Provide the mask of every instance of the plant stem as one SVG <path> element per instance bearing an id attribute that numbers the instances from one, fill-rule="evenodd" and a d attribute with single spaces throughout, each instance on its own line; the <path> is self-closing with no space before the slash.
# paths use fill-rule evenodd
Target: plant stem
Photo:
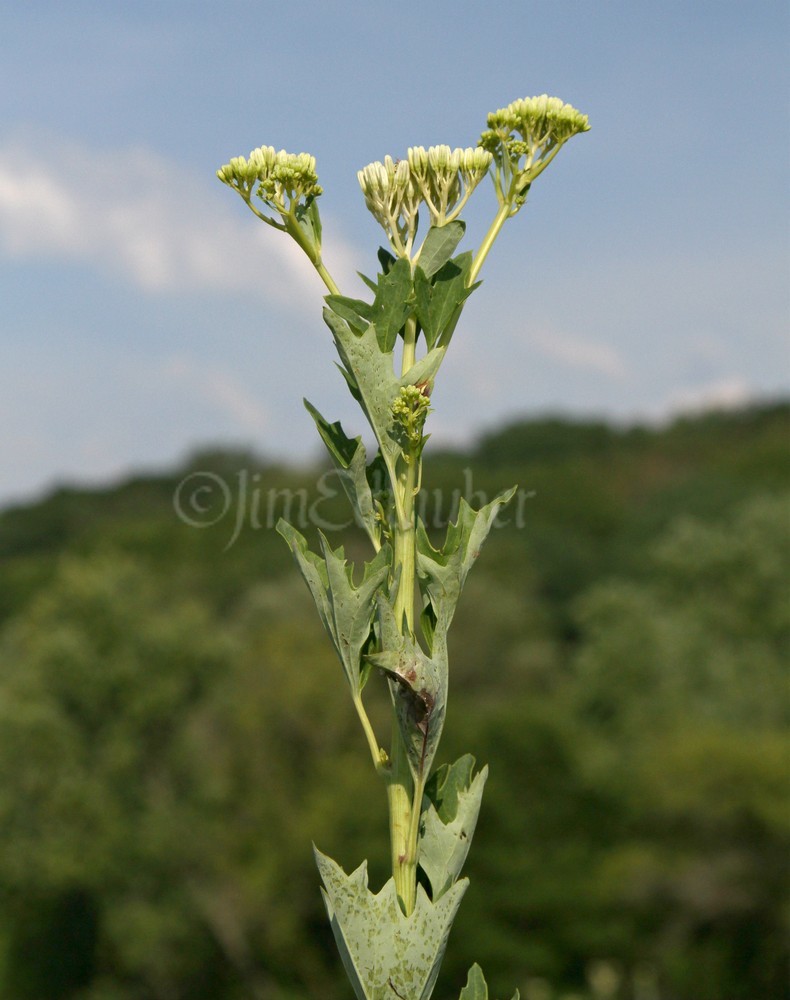
<path id="1" fill-rule="evenodd" d="M 468 280 L 469 286 L 475 281 L 485 259 L 505 222 L 511 214 L 512 208 L 511 201 L 507 198 L 501 206 L 480 245 L 473 261 Z"/>
<path id="2" fill-rule="evenodd" d="M 406 322 L 404 330 L 404 341 L 401 371 L 401 375 L 405 375 L 408 370 L 414 365 L 416 356 L 416 319 L 412 315 Z"/>
<path id="3" fill-rule="evenodd" d="M 381 749 L 377 740 L 360 695 L 358 695 L 353 698 L 355 708 L 363 728 L 371 754 L 374 766 L 377 772 L 381 773 L 386 763 L 386 753 Z"/>
<path id="4" fill-rule="evenodd" d="M 392 869 L 397 893 L 404 911 L 408 915 L 413 911 L 416 900 L 416 872 L 418 851 L 417 844 L 420 808 L 396 712 L 393 705 L 393 729 L 387 792 L 389 809 Z M 401 456 L 397 478 L 392 485 L 397 500 L 395 522 L 393 526 L 393 570 L 400 580 L 393 610 L 401 634 L 413 635 L 416 567 L 415 552 L 415 495 L 420 472 L 421 456 L 415 449 Z M 406 322 L 401 373 L 407 372 L 415 363 L 416 322 L 413 318 Z"/>
<path id="5" fill-rule="evenodd" d="M 393 735 L 387 791 L 389 811 L 392 871 L 398 897 L 406 916 L 413 911 L 416 899 L 416 867 L 417 859 L 416 840 L 412 843 L 412 815 L 413 783 L 405 747 L 400 732 L 396 711 L 393 705 Z"/>
<path id="6" fill-rule="evenodd" d="M 321 260 L 319 259 L 314 265 L 318 273 L 331 293 L 338 295 L 340 294 L 340 289 L 331 276 Z"/>
<path id="7" fill-rule="evenodd" d="M 313 264 L 331 294 L 340 294 L 340 289 L 323 263 L 318 249 L 312 245 L 305 235 L 294 215 L 290 214 L 287 218 L 285 226 L 286 230 L 303 250 Z"/>

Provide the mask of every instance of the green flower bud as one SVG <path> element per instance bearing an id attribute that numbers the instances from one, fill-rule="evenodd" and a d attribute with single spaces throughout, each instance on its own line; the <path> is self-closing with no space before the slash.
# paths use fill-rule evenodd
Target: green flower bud
<path id="1" fill-rule="evenodd" d="M 357 175 L 365 200 L 366 205 L 385 231 L 394 250 L 400 256 L 408 255 L 416 232 L 420 199 L 418 190 L 413 182 L 408 161 L 403 160 L 395 161 L 388 154 L 383 162 L 377 161 L 367 165 Z"/>
<path id="2" fill-rule="evenodd" d="M 248 201 L 257 183 L 256 194 L 271 208 L 283 216 L 289 215 L 299 202 L 306 202 L 322 193 L 322 189 L 318 183 L 314 157 L 306 153 L 290 154 L 284 150 L 276 151 L 272 146 L 263 146 L 251 151 L 248 158 L 241 156 L 235 157 L 217 171 L 218 178 L 235 189 Z"/>
<path id="3" fill-rule="evenodd" d="M 432 146 L 427 151 L 422 147 L 411 147 L 408 152 L 408 161 L 412 176 L 430 212 L 432 225 L 444 225 L 459 215 L 469 196 L 485 174 L 491 161 L 491 154 L 481 149 L 450 149 L 449 145 Z"/>
<path id="4" fill-rule="evenodd" d="M 545 94 L 537 97 L 519 99 L 506 107 L 490 113 L 487 117 L 488 128 L 480 137 L 479 146 L 492 155 L 497 166 L 496 184 L 500 200 L 504 199 L 506 191 L 512 186 L 515 207 L 522 205 L 531 183 L 545 168 L 563 144 L 574 135 L 589 130 L 588 117 L 559 99 Z"/>

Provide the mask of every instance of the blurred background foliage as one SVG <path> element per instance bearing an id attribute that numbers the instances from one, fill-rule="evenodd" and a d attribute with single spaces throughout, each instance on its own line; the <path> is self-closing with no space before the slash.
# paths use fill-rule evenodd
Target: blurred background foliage
<path id="1" fill-rule="evenodd" d="M 465 486 L 488 498 L 516 481 L 526 493 L 521 515 L 494 531 L 466 589 L 451 637 L 451 701 L 442 759 L 470 751 L 492 770 L 468 870 L 472 882 L 452 935 L 436 998 L 456 998 L 472 960 L 481 962 L 496 997 L 519 987 L 527 1000 L 779 1000 L 786 995 L 788 923 L 788 646 L 790 639 L 790 405 L 778 404 L 679 420 L 665 429 L 629 428 L 552 419 L 513 424 L 468 450 L 430 455 L 424 498 L 431 521 L 443 522 Z M 172 474 L 137 478 L 105 490 L 58 489 L 43 500 L 0 513 L 0 997 L 4 1000 L 340 1000 L 349 996 L 325 919 L 311 856 L 311 840 L 350 870 L 368 856 L 374 888 L 387 877 L 385 806 L 336 663 L 273 520 L 287 506 L 343 523 L 343 503 L 321 494 L 321 469 L 286 469 L 245 454 L 206 452 Z M 209 528 L 190 527 L 175 516 L 174 495 L 186 475 L 207 472 L 226 484 L 233 506 Z M 386 697 L 377 677 L 368 686 L 372 714 L 385 734 Z M 367 555 L 354 529 L 342 533 L 350 557 Z"/>

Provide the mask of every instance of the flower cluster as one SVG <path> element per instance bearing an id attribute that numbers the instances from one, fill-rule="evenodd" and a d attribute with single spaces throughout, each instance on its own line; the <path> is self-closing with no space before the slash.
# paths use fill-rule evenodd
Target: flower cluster
<path id="1" fill-rule="evenodd" d="M 291 154 L 284 150 L 276 151 L 273 147 L 265 146 L 250 151 L 249 158 L 235 157 L 217 171 L 218 178 L 238 192 L 248 203 L 257 183 L 257 196 L 267 205 L 282 215 L 288 215 L 299 202 L 307 202 L 323 193 L 318 181 L 315 158 L 307 153 Z"/>
<path id="2" fill-rule="evenodd" d="M 472 192 L 486 174 L 492 161 L 492 154 L 481 148 L 451 149 L 448 145 L 431 146 L 426 152 L 424 147 L 411 147 L 408 151 L 408 162 L 412 177 L 430 213 L 432 225 L 442 225 L 457 218 Z"/>
<path id="3" fill-rule="evenodd" d="M 505 196 L 504 188 L 511 178 L 515 184 L 516 207 L 523 203 L 530 184 L 548 164 L 564 143 L 574 135 L 589 130 L 588 117 L 559 99 L 545 95 L 520 99 L 488 115 L 487 119 L 488 129 L 481 135 L 480 146 L 492 153 L 498 168 L 497 191 L 501 201 Z"/>
<path id="4" fill-rule="evenodd" d="M 396 423 L 400 425 L 405 445 L 408 450 L 418 449 L 422 442 L 422 432 L 427 416 L 430 411 L 430 399 L 427 386 L 419 385 L 408 385 L 400 388 L 399 394 L 391 404 L 391 411 Z"/>
<path id="5" fill-rule="evenodd" d="M 395 252 L 400 256 L 408 256 L 416 234 L 420 204 L 424 202 L 430 214 L 431 225 L 441 226 L 457 218 L 473 190 L 485 175 L 492 161 L 492 153 L 481 148 L 455 149 L 442 145 L 430 147 L 426 152 L 425 147 L 411 147 L 405 160 L 394 160 L 390 157 L 370 164 L 358 172 L 358 179 L 368 208 L 384 229 Z"/>
<path id="6" fill-rule="evenodd" d="M 370 164 L 358 172 L 358 178 L 368 208 L 385 231 L 393 248 L 400 257 L 409 255 L 417 229 L 420 194 L 411 175 L 408 160 L 394 161 L 390 156 L 386 156 L 383 163 L 379 161 Z"/>

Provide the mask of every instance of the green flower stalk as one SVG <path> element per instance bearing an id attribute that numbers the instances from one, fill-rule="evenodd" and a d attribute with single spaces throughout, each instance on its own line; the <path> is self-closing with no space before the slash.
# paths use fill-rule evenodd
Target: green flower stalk
<path id="1" fill-rule="evenodd" d="M 266 146 L 252 150 L 248 157 L 235 157 L 217 171 L 218 178 L 238 193 L 256 216 L 267 224 L 292 236 L 308 256 L 331 292 L 338 293 L 339 289 L 324 266 L 321 257 L 321 223 L 316 199 L 324 192 L 318 183 L 315 158 L 307 153 L 293 154 Z M 259 209 L 253 201 L 254 196 L 269 210 L 269 214 Z"/>
<path id="2" fill-rule="evenodd" d="M 472 756 L 433 768 L 448 706 L 448 631 L 468 573 L 500 509 L 513 497 L 514 487 L 476 511 L 462 500 L 456 521 L 449 526 L 443 546 L 435 549 L 416 510 L 433 386 L 468 296 L 478 287 L 477 276 L 503 224 L 523 207 L 532 184 L 572 136 L 589 129 L 587 117 L 556 98 L 545 96 L 521 99 L 489 115 L 477 147 L 452 149 L 448 146 L 411 147 L 404 158 L 372 162 L 357 173 L 366 206 L 385 232 L 388 245 L 377 253 L 382 269 L 375 279 L 362 277 L 371 295 L 366 300 L 343 295 L 322 261 L 318 199 L 321 194 L 314 157 L 261 147 L 222 166 L 217 177 L 236 191 L 259 219 L 296 239 L 328 288 L 324 316 L 340 358 L 340 369 L 375 436 L 378 452 L 370 462 L 360 437 L 348 438 L 339 423 L 329 423 L 311 404 L 305 403 L 339 473 L 357 521 L 371 541 L 372 557 L 359 574 L 322 534 L 318 553 L 294 527 L 281 520 L 277 527 L 292 551 L 341 664 L 376 774 L 383 780 L 388 804 L 392 877 L 376 895 L 369 890 L 365 862 L 349 876 L 330 858 L 316 851 L 325 904 L 341 957 L 358 1000 L 427 1000 L 432 995 L 451 925 L 469 881 L 460 875 L 477 821 L 488 768 L 476 771 Z M 455 252 L 466 232 L 461 212 L 487 175 L 492 181 L 498 208 L 485 237 L 475 251 Z M 387 688 L 392 708 L 390 749 L 385 751 L 366 711 L 363 691 L 375 678 Z M 487 1000 L 488 992 L 481 970 L 474 964 L 458 1000 Z M 427 218 L 425 236 L 417 246 L 420 215 Z"/>

